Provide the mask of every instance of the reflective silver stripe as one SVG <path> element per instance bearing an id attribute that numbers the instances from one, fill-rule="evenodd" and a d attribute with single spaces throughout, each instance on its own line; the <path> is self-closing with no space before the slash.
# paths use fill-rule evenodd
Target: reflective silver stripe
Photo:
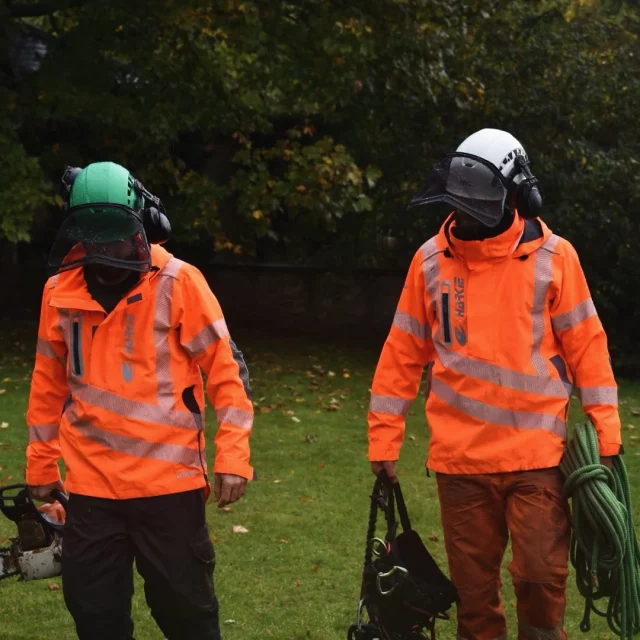
<path id="1" fill-rule="evenodd" d="M 208 325 L 202 330 L 191 340 L 183 346 L 192 357 L 206 350 L 210 344 L 223 338 L 229 335 L 225 320 L 222 318 Z"/>
<path id="2" fill-rule="evenodd" d="M 547 414 L 518 411 L 500 408 L 457 393 L 447 384 L 437 379 L 432 380 L 431 392 L 449 405 L 470 416 L 483 421 L 498 425 L 512 427 L 520 429 L 540 429 L 554 433 L 562 437 L 566 436 L 566 426 L 564 422 L 555 416 Z"/>
<path id="3" fill-rule="evenodd" d="M 156 293 L 156 303 L 154 325 L 154 340 L 156 351 L 156 374 L 158 406 L 166 413 L 173 412 L 175 405 L 174 386 L 171 374 L 171 347 L 169 339 L 171 324 L 172 300 L 174 281 L 183 265 L 182 261 L 172 257 L 158 274 L 159 280 Z"/>
<path id="4" fill-rule="evenodd" d="M 545 378 L 549 376 L 547 364 L 541 352 L 541 346 L 545 331 L 545 317 L 547 293 L 553 278 L 552 264 L 553 252 L 560 237 L 552 234 L 547 241 L 535 252 L 535 275 L 534 296 L 532 312 L 532 334 L 533 340 L 531 358 L 537 374 Z"/>
<path id="5" fill-rule="evenodd" d="M 81 432 L 86 437 L 109 449 L 140 458 L 150 458 L 184 465 L 201 469 L 198 450 L 183 446 L 165 443 L 154 443 L 110 432 L 99 428 L 88 421 L 79 419 L 72 408 L 66 412 L 71 424 Z"/>
<path id="6" fill-rule="evenodd" d="M 424 280 L 430 299 L 430 305 L 438 309 L 438 294 L 440 273 L 439 266 L 439 253 L 437 245 L 436 237 L 433 237 L 423 245 L 420 250 L 424 259 L 422 265 Z M 436 335 L 430 334 L 434 342 L 442 341 L 442 336 L 443 332 L 442 321 Z"/>
<path id="7" fill-rule="evenodd" d="M 578 324 L 591 317 L 597 315 L 597 312 L 594 304 L 591 298 L 590 298 L 578 304 L 571 310 L 552 318 L 552 324 L 554 331 L 558 332 L 570 329 Z"/>
<path id="8" fill-rule="evenodd" d="M 162 406 L 133 400 L 94 386 L 70 382 L 70 387 L 74 398 L 115 414 L 134 420 L 146 421 L 164 425 L 197 430 L 199 426 L 193 414 L 187 411 L 168 411 Z"/>
<path id="9" fill-rule="evenodd" d="M 610 387 L 602 386 L 600 387 L 584 387 L 579 389 L 580 392 L 581 402 L 583 406 L 604 404 L 618 406 L 618 392 L 617 387 Z"/>
<path id="10" fill-rule="evenodd" d="M 369 410 L 373 412 L 377 412 L 406 417 L 412 401 L 404 398 L 372 394 L 371 396 Z"/>
<path id="11" fill-rule="evenodd" d="M 234 407 L 220 408 L 216 412 L 216 416 L 219 424 L 225 423 L 232 424 L 236 426 L 248 429 L 251 429 L 253 425 L 253 417 L 252 413 Z"/>
<path id="12" fill-rule="evenodd" d="M 521 373 L 492 364 L 478 361 L 448 349 L 436 343 L 435 348 L 441 362 L 445 367 L 466 375 L 507 388 L 552 397 L 567 398 L 571 395 L 562 380 L 556 380 L 549 377 L 548 373 L 544 376 Z"/>
<path id="13" fill-rule="evenodd" d="M 41 338 L 37 338 L 36 353 L 45 357 L 53 359 L 57 359 L 57 355 L 51 344 L 48 340 Z"/>
<path id="14" fill-rule="evenodd" d="M 430 334 L 430 329 L 428 324 L 422 324 L 418 319 L 411 315 L 398 309 L 395 314 L 393 321 L 393 326 L 422 340 L 426 339 Z"/>
<path id="15" fill-rule="evenodd" d="M 424 259 L 422 266 L 425 283 L 431 300 L 432 304 L 437 304 L 437 294 L 439 283 L 439 263 L 437 242 L 434 236 L 422 246 L 420 250 Z"/>
<path id="16" fill-rule="evenodd" d="M 521 620 L 518 623 L 519 635 L 523 636 L 529 640 L 559 640 L 563 637 L 562 630 L 562 624 L 559 625 L 552 629 L 544 628 L 537 628 Z"/>
<path id="17" fill-rule="evenodd" d="M 46 424 L 44 425 L 28 425 L 28 438 L 29 442 L 48 442 L 58 438 L 59 430 L 59 424 Z"/>

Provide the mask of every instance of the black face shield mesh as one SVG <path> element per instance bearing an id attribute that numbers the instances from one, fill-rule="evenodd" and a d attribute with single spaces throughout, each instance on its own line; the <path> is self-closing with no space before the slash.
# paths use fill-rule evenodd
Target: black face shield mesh
<path id="1" fill-rule="evenodd" d="M 446 203 L 469 214 L 488 227 L 496 227 L 503 217 L 508 191 L 507 181 L 495 166 L 481 158 L 469 154 L 455 153 L 449 154 L 432 169 L 422 189 L 412 200 L 409 207 L 413 207 L 436 203 Z"/>
<path id="2" fill-rule="evenodd" d="M 142 223 L 138 215 L 126 207 L 120 205 L 95 203 L 90 205 L 81 205 L 70 210 L 57 234 L 49 256 L 48 267 L 51 274 L 91 264 L 99 264 L 141 272 L 148 272 L 151 267 L 150 251 Z"/>

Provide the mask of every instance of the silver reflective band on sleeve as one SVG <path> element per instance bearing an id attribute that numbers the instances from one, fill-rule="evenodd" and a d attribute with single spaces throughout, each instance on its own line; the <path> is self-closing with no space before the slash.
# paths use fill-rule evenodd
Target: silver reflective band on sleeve
<path id="1" fill-rule="evenodd" d="M 233 407 L 227 407 L 227 408 L 216 409 L 216 417 L 219 424 L 225 423 L 232 424 L 236 426 L 248 429 L 251 429 L 253 425 L 253 414 L 244 410 Z"/>
<path id="2" fill-rule="evenodd" d="M 441 380 L 433 379 L 430 392 L 449 405 L 463 413 L 479 420 L 493 424 L 521 429 L 540 429 L 554 433 L 561 437 L 566 437 L 566 424 L 557 417 L 549 414 L 518 411 L 505 409 L 491 405 L 458 393 Z"/>
<path id="3" fill-rule="evenodd" d="M 618 392 L 617 387 L 584 387 L 579 389 L 581 401 L 583 406 L 604 404 L 618 406 Z"/>
<path id="4" fill-rule="evenodd" d="M 531 359 L 537 374 L 542 377 L 549 377 L 547 364 L 541 353 L 541 345 L 544 337 L 545 329 L 546 300 L 548 290 L 553 278 L 552 262 L 555 248 L 560 237 L 552 234 L 545 243 L 535 252 L 534 295 L 532 311 L 532 344 Z"/>
<path id="5" fill-rule="evenodd" d="M 371 395 L 369 410 L 373 412 L 377 412 L 389 414 L 391 415 L 406 416 L 410 407 L 412 401 L 407 399 L 397 397 L 393 397 L 375 394 Z"/>
<path id="6" fill-rule="evenodd" d="M 430 330 L 428 324 L 422 324 L 418 319 L 411 315 L 400 310 L 397 310 L 393 320 L 393 326 L 422 340 L 426 339 L 430 334 Z"/>
<path id="7" fill-rule="evenodd" d="M 198 333 L 194 338 L 183 346 L 192 357 L 206 350 L 209 345 L 229 335 L 229 333 L 224 319 L 219 319 L 210 324 Z"/>
<path id="8" fill-rule="evenodd" d="M 48 442 L 58 438 L 59 430 L 59 424 L 48 424 L 46 425 L 28 425 L 28 436 L 29 442 Z"/>
<path id="9" fill-rule="evenodd" d="M 53 359 L 58 358 L 51 344 L 48 340 L 41 338 L 37 338 L 36 353 L 45 357 Z"/>
<path id="10" fill-rule="evenodd" d="M 552 318 L 552 324 L 554 331 L 562 331 L 570 329 L 587 319 L 597 314 L 595 306 L 591 298 L 590 298 L 578 304 L 571 310 Z"/>

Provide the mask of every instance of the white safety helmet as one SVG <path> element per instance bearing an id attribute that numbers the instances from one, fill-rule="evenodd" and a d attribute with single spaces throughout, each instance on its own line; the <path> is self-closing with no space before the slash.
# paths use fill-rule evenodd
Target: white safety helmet
<path id="1" fill-rule="evenodd" d="M 463 141 L 454 153 L 448 154 L 432 169 L 423 188 L 411 201 L 409 207 L 437 203 L 447 203 L 468 213 L 488 227 L 496 227 L 503 218 L 505 209 L 516 209 L 522 218 L 532 218 L 538 215 L 542 206 L 542 198 L 538 186 L 538 182 L 529 169 L 529 159 L 521 143 L 510 133 L 496 129 L 487 128 L 474 133 Z"/>

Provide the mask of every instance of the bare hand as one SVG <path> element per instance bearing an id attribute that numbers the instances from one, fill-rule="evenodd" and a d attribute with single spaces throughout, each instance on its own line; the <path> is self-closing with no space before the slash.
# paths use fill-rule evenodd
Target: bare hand
<path id="1" fill-rule="evenodd" d="M 42 502 L 53 503 L 57 500 L 50 495 L 53 490 L 57 489 L 66 494 L 64 486 L 61 481 L 56 481 L 56 482 L 44 485 L 31 485 L 28 487 L 29 493 L 32 499 Z"/>
<path id="2" fill-rule="evenodd" d="M 372 461 L 371 464 L 372 471 L 376 476 L 384 469 L 392 484 L 398 483 L 398 479 L 396 475 L 395 468 L 395 461 Z"/>
<path id="3" fill-rule="evenodd" d="M 609 468 L 609 469 L 613 469 L 613 462 L 614 456 L 600 456 L 600 464 L 601 464 Z"/>
<path id="4" fill-rule="evenodd" d="M 245 495 L 246 491 L 247 479 L 241 476 L 230 474 L 222 474 L 216 473 L 214 476 L 214 495 L 218 508 L 231 504 L 235 502 Z"/>

